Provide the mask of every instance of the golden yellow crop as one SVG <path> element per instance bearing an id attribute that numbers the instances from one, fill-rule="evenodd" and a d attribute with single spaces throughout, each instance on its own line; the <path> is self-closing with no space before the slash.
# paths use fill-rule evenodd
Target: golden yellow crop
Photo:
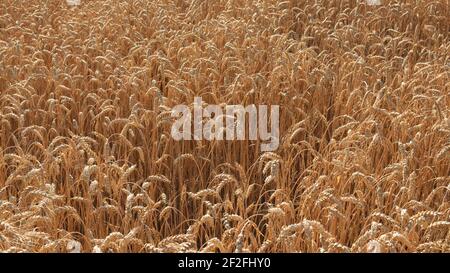
<path id="1" fill-rule="evenodd" d="M 394 252 L 450 252 L 450 6 L 447 0 L 414 1 L 402 0 L 382 0 L 380 5 L 368 5 L 366 1 L 346 0 L 214 0 L 82 0 L 80 6 L 68 6 L 64 0 L 1 0 L 0 5 L 0 251 L 11 252 Z M 175 141 L 170 134 L 172 107 L 179 104 L 191 105 L 197 95 L 209 104 L 280 105 L 280 146 L 276 151 L 261 153 L 259 141 Z"/>

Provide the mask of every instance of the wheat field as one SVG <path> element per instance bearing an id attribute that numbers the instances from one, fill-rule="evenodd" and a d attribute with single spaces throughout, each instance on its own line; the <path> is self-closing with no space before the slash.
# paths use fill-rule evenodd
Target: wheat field
<path id="1" fill-rule="evenodd" d="M 82 0 L 80 6 L 69 6 L 64 0 L 1 0 L 0 9 L 0 252 L 382 252 L 450 252 L 450 4 L 448 0 L 411 1 L 404 0 L 381 1 L 380 5 L 370 5 L 360 0 L 215 0 Z M 210 141 L 175 141 L 170 135 L 172 107 L 179 104 L 191 105 L 195 96 L 201 96 L 206 104 L 264 104 L 280 106 L 280 146 L 274 152 L 260 152 L 260 140 Z"/>

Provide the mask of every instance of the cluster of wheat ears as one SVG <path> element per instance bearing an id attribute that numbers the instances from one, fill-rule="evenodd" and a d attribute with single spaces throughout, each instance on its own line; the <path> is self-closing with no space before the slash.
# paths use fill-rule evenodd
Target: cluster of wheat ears
<path id="1" fill-rule="evenodd" d="M 448 0 L 413 1 L 409 0 L 381 1 L 381 5 L 370 5 L 360 0 L 214 0 L 83 0 L 80 6 L 70 7 L 62 0 L 1 0 L 0 8 L 0 251 L 11 252 L 389 252 L 450 252 L 450 6 Z M 192 105 L 194 96 L 201 96 L 205 104 L 280 105 L 280 146 L 275 152 L 260 152 L 260 141 L 176 141 L 170 136 L 172 106 L 180 104 Z"/>

